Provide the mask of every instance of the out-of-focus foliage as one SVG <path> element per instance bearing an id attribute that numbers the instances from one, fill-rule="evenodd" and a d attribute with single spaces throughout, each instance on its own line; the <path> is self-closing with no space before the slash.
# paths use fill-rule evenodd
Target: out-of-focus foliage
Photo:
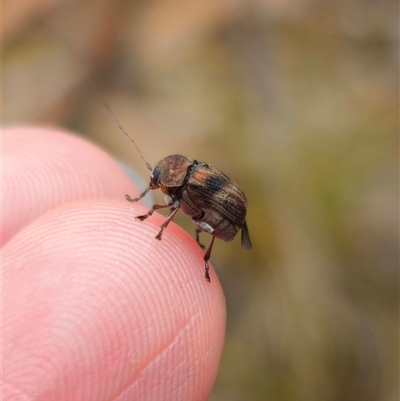
<path id="1" fill-rule="evenodd" d="M 85 1 L 6 0 L 3 5 L 3 123 L 45 123 L 62 125 L 83 133 L 147 175 L 144 164 L 104 110 L 103 101 L 110 104 L 127 130 L 135 136 L 148 160 L 153 163 L 170 153 L 178 153 L 209 162 L 239 183 L 249 197 L 248 221 L 254 246 L 252 253 L 241 252 L 238 239 L 232 244 L 216 243 L 213 258 L 227 296 L 228 326 L 225 348 L 212 400 L 389 401 L 398 399 L 398 109 L 398 4 L 394 1 L 327 1 L 317 0 L 273 1 L 176 0 L 128 1 L 89 0 Z"/>

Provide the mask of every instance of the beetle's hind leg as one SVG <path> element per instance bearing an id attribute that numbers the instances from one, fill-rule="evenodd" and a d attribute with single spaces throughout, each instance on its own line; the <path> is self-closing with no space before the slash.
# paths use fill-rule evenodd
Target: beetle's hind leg
<path id="1" fill-rule="evenodd" d="M 170 212 L 167 218 L 161 226 L 159 232 L 155 238 L 159 240 L 161 240 L 162 234 L 164 230 L 173 219 L 178 211 L 179 211 L 180 207 L 179 202 L 178 204 L 172 207 L 171 206 Z M 170 206 L 171 205 L 167 205 L 166 207 Z"/>
<path id="2" fill-rule="evenodd" d="M 201 231 L 200 229 L 196 229 L 196 241 L 199 246 L 204 250 L 205 250 L 205 246 L 204 245 L 200 243 L 200 239 L 199 234 Z"/>
<path id="3" fill-rule="evenodd" d="M 206 251 L 204 256 L 205 268 L 205 279 L 209 282 L 210 282 L 209 269 L 209 267 L 208 262 L 210 258 L 213 245 L 215 239 L 215 235 L 212 235 L 212 239 Z"/>

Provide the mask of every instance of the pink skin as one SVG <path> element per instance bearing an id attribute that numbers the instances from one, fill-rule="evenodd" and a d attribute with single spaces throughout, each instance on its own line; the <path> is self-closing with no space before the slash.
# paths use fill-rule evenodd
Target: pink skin
<path id="1" fill-rule="evenodd" d="M 139 192 L 110 156 L 94 146 L 73 135 L 54 129 L 15 128 L 3 130 L 2 249 L 3 275 L 3 400 L 101 401 L 106 400 L 206 400 L 210 395 L 217 373 L 224 340 L 226 313 L 221 287 L 212 267 L 210 284 L 204 280 L 203 252 L 189 234 L 172 223 L 165 231 L 161 242 L 154 238 L 165 218 L 156 213 L 144 222 L 135 221 L 134 217 L 148 211 L 140 204 L 128 203 L 124 198 L 125 193 L 135 197 Z"/>

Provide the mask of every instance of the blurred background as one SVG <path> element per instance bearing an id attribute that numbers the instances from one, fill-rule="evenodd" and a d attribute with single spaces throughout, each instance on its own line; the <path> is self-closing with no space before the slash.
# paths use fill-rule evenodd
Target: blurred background
<path id="1" fill-rule="evenodd" d="M 254 249 L 249 253 L 241 251 L 239 235 L 233 243 L 216 242 L 212 258 L 226 294 L 228 315 L 226 341 L 219 374 L 211 400 L 396 401 L 399 389 L 398 166 L 399 91 L 398 80 L 398 4 L 393 0 L 376 1 L 270 0 L 154 0 L 148 1 L 74 0 L 4 0 L 3 5 L 3 124 L 53 124 L 79 132 L 140 172 L 148 180 L 149 174 L 132 144 L 120 132 L 102 104 L 107 101 L 125 128 L 133 135 L 150 164 L 176 152 L 212 164 L 237 182 L 248 196 L 248 221 Z M 176 222 L 193 233 L 191 221 L 181 216 Z"/>

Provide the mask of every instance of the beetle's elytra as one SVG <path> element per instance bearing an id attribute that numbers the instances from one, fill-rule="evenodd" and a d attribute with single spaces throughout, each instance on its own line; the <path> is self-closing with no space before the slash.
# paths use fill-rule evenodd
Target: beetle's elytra
<path id="1" fill-rule="evenodd" d="M 211 241 L 204 254 L 205 270 L 205 278 L 210 283 L 209 268 L 208 264 L 215 238 L 227 241 L 232 241 L 240 229 L 241 231 L 241 244 L 243 249 L 250 250 L 252 246 L 246 221 L 247 203 L 245 195 L 241 189 L 223 173 L 206 163 L 188 159 L 184 156 L 178 154 L 165 157 L 157 163 L 154 169 L 146 161 L 132 137 L 125 131 L 110 108 L 106 105 L 107 109 L 123 132 L 127 135 L 134 144 L 148 168 L 152 172 L 149 187 L 138 197 L 133 199 L 127 194 L 126 199 L 131 202 L 136 202 L 143 198 L 150 190 L 160 189 L 166 196 L 166 205 L 154 205 L 145 215 L 137 216 L 138 220 L 142 221 L 146 219 L 159 209 L 170 208 L 170 212 L 155 238 L 161 240 L 163 232 L 179 210 L 191 218 L 196 228 L 196 241 L 202 249 L 206 248 L 200 243 L 199 232 L 206 232 L 212 235 Z"/>
<path id="2" fill-rule="evenodd" d="M 166 220 L 161 226 L 156 238 L 160 241 L 163 232 L 179 210 L 191 218 L 196 228 L 196 241 L 204 249 L 199 240 L 199 232 L 207 232 L 213 236 L 204 256 L 205 268 L 205 279 L 210 282 L 208 262 L 215 238 L 227 241 L 232 241 L 240 229 L 241 231 L 241 246 L 249 251 L 252 247 L 246 221 L 247 201 L 245 195 L 238 186 L 225 175 L 213 167 L 203 162 L 189 159 L 181 155 L 172 155 L 164 158 L 156 165 L 151 175 L 149 187 L 137 198 L 133 199 L 127 194 L 126 199 L 131 202 L 135 202 L 141 199 L 151 190 L 160 189 L 166 196 L 166 205 L 154 205 L 147 214 L 137 217 L 141 222 L 152 215 L 155 210 L 170 207 L 170 212 Z"/>

